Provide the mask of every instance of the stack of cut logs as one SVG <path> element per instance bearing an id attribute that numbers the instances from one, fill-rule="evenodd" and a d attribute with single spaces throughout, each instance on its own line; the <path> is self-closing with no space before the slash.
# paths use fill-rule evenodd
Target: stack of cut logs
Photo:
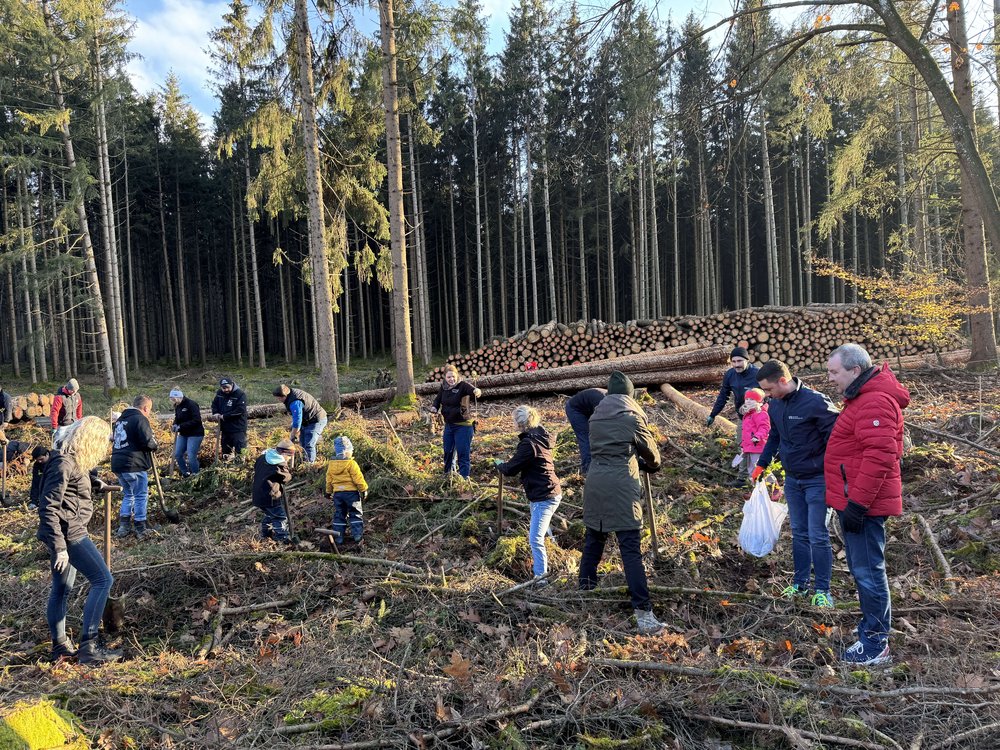
<path id="1" fill-rule="evenodd" d="M 12 397 L 13 405 L 11 423 L 26 422 L 39 417 L 49 416 L 54 396 L 50 394 L 27 393 L 29 394 Z"/>
<path id="2" fill-rule="evenodd" d="M 533 326 L 526 331 L 507 339 L 495 338 L 491 344 L 467 354 L 450 356 L 448 361 L 467 377 L 519 372 L 611 359 L 647 352 L 655 352 L 686 345 L 702 347 L 743 345 L 748 347 L 754 361 L 760 363 L 775 357 L 784 361 L 794 370 L 822 369 L 832 348 L 847 342 L 862 343 L 876 359 L 919 354 L 928 351 L 929 347 L 912 344 L 897 352 L 874 334 L 885 324 L 878 306 L 817 304 L 804 307 L 759 307 L 702 317 L 687 316 L 609 324 L 595 320 L 577 322 L 568 326 L 554 322 Z M 435 368 L 428 377 L 429 381 L 441 380 L 442 368 Z"/>

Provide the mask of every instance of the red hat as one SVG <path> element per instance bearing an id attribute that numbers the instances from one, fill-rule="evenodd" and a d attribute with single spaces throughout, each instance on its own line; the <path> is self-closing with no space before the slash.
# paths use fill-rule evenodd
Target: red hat
<path id="1" fill-rule="evenodd" d="M 753 388 L 746 391 L 745 396 L 745 400 L 752 400 L 760 402 L 763 402 L 765 395 L 764 390 L 757 388 Z"/>

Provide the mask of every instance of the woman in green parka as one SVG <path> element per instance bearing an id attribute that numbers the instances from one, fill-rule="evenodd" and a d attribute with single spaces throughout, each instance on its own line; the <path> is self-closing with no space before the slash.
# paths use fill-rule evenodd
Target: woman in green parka
<path id="1" fill-rule="evenodd" d="M 658 633 L 664 626 L 654 616 L 640 550 L 641 530 L 643 526 L 643 484 L 639 471 L 656 472 L 660 467 L 660 454 L 644 413 L 633 397 L 634 389 L 630 379 L 621 372 L 614 372 L 610 377 L 607 396 L 597 407 L 589 421 L 592 458 L 584 489 L 584 520 L 586 532 L 579 576 L 579 589 L 591 591 L 597 584 L 597 570 L 610 532 L 616 534 L 639 633 L 645 635 Z"/>

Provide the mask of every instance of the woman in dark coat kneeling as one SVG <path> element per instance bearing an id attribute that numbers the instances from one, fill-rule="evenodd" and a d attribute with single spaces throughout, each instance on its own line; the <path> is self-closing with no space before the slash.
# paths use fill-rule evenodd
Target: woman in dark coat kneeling
<path id="1" fill-rule="evenodd" d="M 584 521 L 586 533 L 579 575 L 579 589 L 591 591 L 597 584 L 597 570 L 609 533 L 614 532 L 617 537 L 624 570 L 640 634 L 655 634 L 665 627 L 653 615 L 640 549 L 641 530 L 643 525 L 643 486 L 639 470 L 654 472 L 660 468 L 660 455 L 642 409 L 632 397 L 634 389 L 630 380 L 621 372 L 614 372 L 610 377 L 607 395 L 596 408 L 589 421 L 591 461 L 584 489 Z"/>

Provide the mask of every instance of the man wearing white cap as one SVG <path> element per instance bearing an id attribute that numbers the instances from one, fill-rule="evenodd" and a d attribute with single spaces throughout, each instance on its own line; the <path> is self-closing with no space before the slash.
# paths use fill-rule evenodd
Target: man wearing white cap
<path id="1" fill-rule="evenodd" d="M 50 412 L 51 424 L 53 432 L 53 446 L 56 447 L 69 426 L 83 417 L 83 407 L 82 398 L 79 392 L 79 383 L 75 378 L 71 378 L 66 384 L 58 389 L 53 400 Z"/>
<path id="2" fill-rule="evenodd" d="M 199 406 L 190 398 L 185 396 L 181 389 L 173 388 L 169 394 L 169 399 L 175 410 L 175 415 L 172 430 L 175 434 L 174 457 L 183 478 L 199 473 L 200 467 L 198 459 L 198 453 L 205 434 Z"/>

